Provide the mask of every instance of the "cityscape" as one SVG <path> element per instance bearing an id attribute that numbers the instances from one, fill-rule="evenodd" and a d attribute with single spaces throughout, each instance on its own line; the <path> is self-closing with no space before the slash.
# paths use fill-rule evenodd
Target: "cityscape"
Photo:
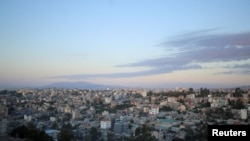
<path id="1" fill-rule="evenodd" d="M 0 141 L 7 141 L 208 141 L 217 139 L 211 137 L 229 136 L 242 136 L 236 139 L 243 141 L 250 135 L 249 125 L 250 119 L 250 0 L 245 0 L 230 1 L 226 0 L 206 0 L 202 1 L 192 0 L 181 1 L 161 0 L 154 1 L 148 0 L 48 0 L 38 1 L 28 0 L 22 1 L 16 0 L 1 0 L 0 6 Z M 229 125 L 230 129 L 223 129 L 224 125 Z"/>
<path id="2" fill-rule="evenodd" d="M 195 140 L 203 141 L 207 141 L 207 125 L 250 125 L 250 87 L 237 88 L 219 89 L 212 89 L 202 88 L 198 89 L 188 88 L 164 89 L 157 89 L 151 90 L 139 88 L 123 89 L 109 89 L 109 88 L 97 90 L 83 89 L 61 89 L 55 88 L 33 89 L 5 90 L 0 90 L 0 115 L 1 119 L 0 126 L 0 134 L 3 140 L 19 140 L 23 140 L 27 139 L 34 140 L 52 140 L 67 141 L 71 140 L 80 141 L 115 141 L 119 140 L 130 141 L 144 140 L 167 141 L 191 141 Z"/>

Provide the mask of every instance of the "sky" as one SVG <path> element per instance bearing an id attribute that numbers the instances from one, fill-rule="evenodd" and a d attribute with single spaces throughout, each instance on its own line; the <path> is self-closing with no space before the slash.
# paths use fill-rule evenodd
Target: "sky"
<path id="1" fill-rule="evenodd" d="M 45 0 L 41 1 L 25 0 L 0 0 L 0 50 L 1 54 L 0 63 L 0 88 L 30 86 L 39 86 L 57 82 L 78 82 L 82 81 L 100 84 L 125 86 L 165 88 L 170 87 L 225 87 L 250 85 L 250 0 L 244 0 L 155 0 Z"/>

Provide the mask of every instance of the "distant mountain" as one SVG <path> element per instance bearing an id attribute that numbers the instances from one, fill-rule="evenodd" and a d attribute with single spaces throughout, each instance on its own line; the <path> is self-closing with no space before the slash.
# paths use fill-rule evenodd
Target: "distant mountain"
<path id="1" fill-rule="evenodd" d="M 247 86 L 241 86 L 238 88 L 244 89 L 242 90 L 246 90 L 250 89 L 250 85 L 245 85 Z"/>
<path id="2" fill-rule="evenodd" d="M 99 89 L 114 88 L 122 88 L 119 86 L 103 85 L 97 84 L 86 82 L 80 81 L 82 82 L 58 82 L 43 86 L 40 88 L 59 88 L 72 89 L 76 88 L 77 89 Z"/>

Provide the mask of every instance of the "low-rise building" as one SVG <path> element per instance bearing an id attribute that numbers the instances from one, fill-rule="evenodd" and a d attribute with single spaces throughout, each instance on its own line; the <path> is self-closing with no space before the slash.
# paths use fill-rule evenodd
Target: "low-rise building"
<path id="1" fill-rule="evenodd" d="M 103 129 L 107 129 L 111 128 L 111 120 L 106 118 L 104 119 L 102 119 L 100 124 L 100 128 Z"/>

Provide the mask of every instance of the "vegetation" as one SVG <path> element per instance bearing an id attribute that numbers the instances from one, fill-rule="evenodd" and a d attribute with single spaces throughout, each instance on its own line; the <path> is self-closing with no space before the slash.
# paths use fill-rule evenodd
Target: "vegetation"
<path id="1" fill-rule="evenodd" d="M 220 107 L 221 108 L 217 108 L 211 109 L 206 111 L 206 115 L 208 116 L 208 119 L 224 119 L 226 120 L 233 117 L 233 114 L 229 108 L 228 108 L 224 110 L 224 109 Z"/>
<path id="2" fill-rule="evenodd" d="M 89 132 L 91 137 L 91 141 L 97 141 L 100 136 L 101 136 L 101 132 L 99 132 L 97 128 L 93 127 L 89 129 L 91 130 Z"/>
<path id="3" fill-rule="evenodd" d="M 239 99 L 235 100 L 237 101 L 230 101 L 230 105 L 231 105 L 233 109 L 241 109 L 245 108 L 243 101 L 242 101 Z"/>
<path id="4" fill-rule="evenodd" d="M 19 126 L 11 131 L 9 135 L 12 137 L 24 139 L 27 139 L 29 141 L 53 141 L 53 138 L 46 134 L 44 130 L 41 130 L 37 129 L 33 123 L 29 123 L 26 127 L 25 125 Z"/>
<path id="5" fill-rule="evenodd" d="M 159 109 L 161 111 L 170 111 L 174 110 L 170 107 L 168 106 L 164 106 Z"/>
<path id="6" fill-rule="evenodd" d="M 135 98 L 142 98 L 143 96 L 141 94 L 138 93 L 131 95 Z"/>
<path id="7" fill-rule="evenodd" d="M 208 101 L 204 101 L 204 100 L 199 103 L 200 104 L 200 108 L 209 107 L 211 106 L 211 103 Z"/>
<path id="8" fill-rule="evenodd" d="M 201 97 L 207 97 L 210 92 L 209 89 L 205 88 L 200 88 L 200 94 L 196 96 Z"/>
<path id="9" fill-rule="evenodd" d="M 153 136 L 151 134 L 151 129 L 147 124 L 143 124 L 145 125 L 141 125 L 143 126 L 138 128 L 135 130 L 135 136 L 132 137 L 127 140 L 129 141 L 156 141 L 157 139 Z"/>
<path id="10" fill-rule="evenodd" d="M 58 141 L 73 141 L 74 140 L 74 136 L 72 130 L 72 126 L 69 124 L 64 124 L 61 129 L 60 132 L 57 137 L 58 139 Z"/>
<path id="11" fill-rule="evenodd" d="M 233 97 L 242 97 L 242 94 L 245 92 L 239 88 L 236 88 L 233 94 Z"/>

